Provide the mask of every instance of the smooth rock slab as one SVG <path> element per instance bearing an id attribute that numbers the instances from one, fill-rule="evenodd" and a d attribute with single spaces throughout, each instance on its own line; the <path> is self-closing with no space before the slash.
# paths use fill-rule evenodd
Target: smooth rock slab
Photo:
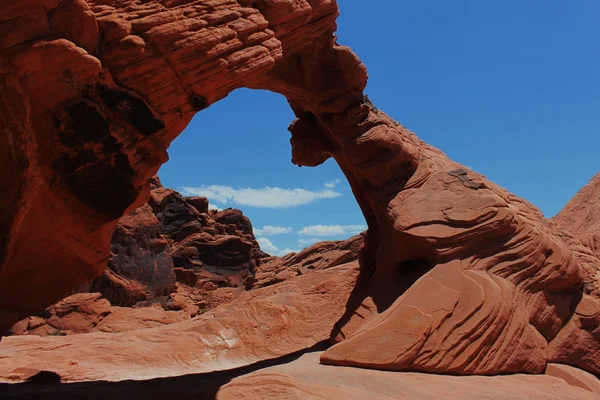
<path id="1" fill-rule="evenodd" d="M 491 377 L 477 376 L 447 376 L 418 373 L 399 373 L 344 367 L 331 367 L 318 364 L 320 353 L 312 353 L 303 356 L 294 362 L 269 368 L 238 378 L 221 388 L 216 396 L 217 400 L 283 399 L 290 400 L 359 400 L 368 399 L 389 400 L 393 399 L 404 400 L 524 400 L 590 400 L 599 398 L 598 394 L 580 387 L 572 386 L 565 380 L 545 375 L 512 375 Z"/>
<path id="2" fill-rule="evenodd" d="M 59 375 L 63 382 L 140 380 L 230 369 L 278 357 L 308 348 L 329 338 L 333 325 L 343 314 L 358 273 L 357 262 L 344 265 L 298 277 L 280 284 L 245 293 L 237 299 L 195 319 L 162 327 L 113 334 L 93 333 L 62 337 L 40 337 L 24 336 L 4 338 L 0 344 L 0 382 L 17 382 L 28 378 L 32 371 L 50 371 Z"/>

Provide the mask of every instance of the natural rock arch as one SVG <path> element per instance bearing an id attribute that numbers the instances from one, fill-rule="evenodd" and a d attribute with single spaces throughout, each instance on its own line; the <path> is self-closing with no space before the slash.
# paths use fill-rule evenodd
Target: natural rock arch
<path id="1" fill-rule="evenodd" d="M 599 374 L 600 301 L 584 293 L 582 286 L 600 268 L 596 257 L 583 259 L 570 250 L 575 239 L 565 240 L 537 209 L 473 172 L 465 170 L 378 110 L 363 94 L 367 78 L 366 68 L 349 48 L 338 45 L 334 33 L 338 10 L 335 0 L 8 0 L 0 13 L 0 22 L 14 27 L 0 38 L 0 127 L 7 140 L 0 147 L 0 187 L 7 196 L 1 201 L 6 212 L 0 217 L 0 328 L 43 308 L 105 269 L 111 235 L 118 218 L 147 199 L 149 179 L 167 159 L 168 144 L 186 127 L 193 115 L 241 86 L 283 93 L 298 118 L 290 128 L 294 164 L 316 166 L 333 156 L 348 179 L 369 228 L 361 258 L 362 276 L 347 315 L 335 329 L 337 340 L 346 339 L 325 353 L 322 362 L 399 370 L 404 369 L 459 373 L 542 372 L 547 361 L 571 363 Z M 372 316 L 363 323 L 354 309 Z"/>

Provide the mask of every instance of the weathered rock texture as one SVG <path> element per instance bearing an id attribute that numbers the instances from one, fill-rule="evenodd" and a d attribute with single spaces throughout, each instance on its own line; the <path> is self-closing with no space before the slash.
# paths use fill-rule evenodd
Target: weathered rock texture
<path id="1" fill-rule="evenodd" d="M 297 165 L 316 166 L 333 156 L 348 179 L 369 227 L 360 257 L 362 272 L 346 314 L 336 326 L 335 337 L 340 342 L 322 355 L 322 363 L 388 369 L 467 374 L 541 373 L 549 361 L 568 363 L 600 374 L 600 300 L 585 288 L 581 260 L 556 228 L 534 207 L 452 161 L 381 112 L 363 94 L 367 79 L 366 68 L 349 48 L 338 45 L 333 34 L 338 10 L 335 0 L 73 0 L 69 1 L 7 0 L 0 13 L 3 35 L 0 43 L 1 129 L 7 140 L 2 142 L 0 186 L 7 206 L 0 222 L 0 307 L 3 323 L 33 314 L 102 271 L 108 260 L 111 234 L 120 215 L 143 204 L 149 193 L 149 180 L 166 158 L 166 148 L 197 112 L 242 86 L 283 93 L 298 118 L 291 126 L 292 161 Z M 248 320 L 256 320 L 258 310 L 243 315 Z M 172 336 L 173 346 L 190 344 Z M 61 351 L 91 348 L 88 343 Z M 172 368 L 163 361 L 163 372 Z"/>
<path id="2" fill-rule="evenodd" d="M 57 373 L 65 382 L 100 380 L 117 381 L 132 379 L 147 379 L 230 369 L 281 356 L 311 347 L 329 337 L 332 326 L 342 315 L 358 273 L 357 262 L 297 277 L 281 284 L 246 292 L 237 299 L 208 312 L 192 320 L 161 327 L 111 334 L 101 332 L 58 337 L 17 336 L 5 337 L 0 344 L 0 382 L 18 382 L 42 370 Z"/>
<path id="3" fill-rule="evenodd" d="M 256 282 L 252 287 L 262 287 L 281 282 L 299 275 L 304 275 L 314 270 L 320 270 L 334 267 L 346 263 L 357 260 L 360 251 L 363 245 L 363 236 L 355 236 L 349 239 L 340 241 L 329 241 L 319 242 L 297 253 L 291 253 L 283 257 L 273 257 L 269 259 L 263 259 L 256 272 Z"/>
<path id="4" fill-rule="evenodd" d="M 83 398 L 92 400 L 141 398 L 146 399 L 215 399 L 219 400 L 240 399 L 282 400 L 332 399 L 434 400 L 471 400 L 590 400 L 599 398 L 600 390 L 597 378 L 578 369 L 558 364 L 549 364 L 545 375 L 515 375 L 488 377 L 474 376 L 449 376 L 408 372 L 392 372 L 319 365 L 319 352 L 304 355 L 298 359 L 288 357 L 279 360 L 275 366 L 261 365 L 214 373 L 192 375 L 144 381 L 96 382 L 73 384 L 0 384 L 5 399 L 40 398 L 48 399 Z M 34 375 L 32 381 L 41 382 L 41 377 Z"/>
<path id="5" fill-rule="evenodd" d="M 113 237 L 111 247 L 111 256 L 105 273 L 91 282 L 90 291 L 102 293 L 113 305 L 131 306 L 137 303 L 154 297 L 168 295 L 175 287 L 175 274 L 170 251 L 170 244 L 161 234 L 161 225 L 149 205 L 144 205 L 120 219 Z"/>
<path id="6" fill-rule="evenodd" d="M 83 293 L 70 296 L 47 308 L 41 317 L 36 316 L 25 319 L 14 325 L 11 333 L 18 335 L 57 336 L 95 332 L 102 332 L 111 333 L 150 328 L 188 320 L 189 316 L 183 311 L 166 311 L 159 306 L 136 308 L 114 307 L 98 293 Z"/>
<path id="7" fill-rule="evenodd" d="M 218 211 L 208 209 L 208 199 L 199 197 L 184 197 L 176 191 L 162 187 L 158 178 L 153 177 L 149 202 L 120 219 L 112 239 L 111 254 L 107 270 L 85 287 L 86 291 L 99 292 L 114 305 L 130 307 L 138 303 L 169 295 L 178 290 L 177 281 L 200 289 L 207 284 L 219 287 L 238 287 L 247 276 L 249 263 L 257 266 L 269 256 L 261 250 L 253 234 L 252 225 L 240 210 L 230 209 Z"/>
<path id="8" fill-rule="evenodd" d="M 105 332 L 121 332 L 184 321 L 238 298 L 244 291 L 269 286 L 315 270 L 325 269 L 357 260 L 362 241 L 360 235 L 344 241 L 320 242 L 298 253 L 292 253 L 285 257 L 274 257 L 262 252 L 254 236 L 251 222 L 240 210 L 230 209 L 219 211 L 209 210 L 208 199 L 201 197 L 184 197 L 176 191 L 163 188 L 157 176 L 151 180 L 152 189 L 149 203 L 120 218 L 113 236 L 108 267 L 102 275 L 77 290 L 83 293 L 72 295 L 47 308 L 40 314 L 26 318 L 16 323 L 6 334 L 50 336 L 76 334 L 100 331 Z M 257 278 L 248 282 L 248 263 L 252 263 Z M 199 243 L 194 245 L 194 237 Z"/>
<path id="9" fill-rule="evenodd" d="M 600 204 L 600 172 L 585 186 L 576 195 L 557 216 L 553 218 L 557 223 L 578 237 L 583 243 L 596 252 L 596 254 L 600 254 L 600 207 L 597 206 Z"/>
<path id="10" fill-rule="evenodd" d="M 251 262 L 255 269 L 265 260 L 270 260 L 270 270 L 285 271 L 291 263 L 262 252 L 254 236 L 251 223 L 240 210 L 230 209 L 221 211 L 209 210 L 208 199 L 200 197 L 185 197 L 173 190 L 163 188 L 157 176 L 151 180 L 152 187 L 150 201 L 121 218 L 113 235 L 108 267 L 103 274 L 76 290 L 87 294 L 70 296 L 49 307 L 42 313 L 19 321 L 7 334 L 59 335 L 99 331 L 118 332 L 183 321 L 238 297 L 244 291 L 243 284 L 248 275 L 248 267 Z M 312 258 L 316 260 L 337 255 L 334 242 L 316 247 L 311 252 Z M 264 287 L 282 280 L 267 279 L 251 287 Z M 356 249 L 353 256 L 327 266 L 332 266 L 356 260 Z M 131 311 L 120 307 L 134 307 Z"/>
<path id="11" fill-rule="evenodd" d="M 600 211 L 598 205 L 600 201 L 600 174 L 598 174 L 583 188 L 576 195 L 557 216 L 551 220 L 559 226 L 561 238 L 566 241 L 581 265 L 584 282 L 584 290 L 600 299 Z"/>
<path id="12" fill-rule="evenodd" d="M 319 353 L 314 353 L 303 356 L 296 361 L 284 365 L 268 368 L 236 379 L 221 388 L 216 396 L 216 400 L 249 400 L 253 399 L 270 400 L 286 399 L 291 400 L 359 400 L 373 398 L 385 400 L 413 400 L 436 400 L 440 399 L 465 400 L 473 399 L 484 400 L 530 399 L 535 400 L 561 400 L 598 399 L 599 392 L 584 386 L 587 379 L 597 380 L 592 376 L 583 376 L 579 379 L 568 372 L 559 377 L 522 375 L 488 377 L 474 376 L 466 377 L 446 376 L 417 373 L 394 373 L 362 369 L 338 367 L 334 368 L 318 364 Z"/>

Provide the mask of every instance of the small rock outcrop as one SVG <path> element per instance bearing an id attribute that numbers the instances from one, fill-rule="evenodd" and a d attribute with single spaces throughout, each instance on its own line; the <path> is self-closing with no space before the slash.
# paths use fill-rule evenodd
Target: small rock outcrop
<path id="1" fill-rule="evenodd" d="M 320 270 L 330 268 L 357 260 L 360 252 L 363 246 L 363 236 L 355 236 L 349 239 L 340 241 L 327 241 L 319 242 L 297 253 L 291 253 L 283 257 L 273 257 L 262 262 L 256 273 L 256 282 L 253 287 L 262 287 L 281 282 L 294 277 L 307 274 L 314 270 Z"/>
<path id="2" fill-rule="evenodd" d="M 220 211 L 208 210 L 208 199 L 199 197 L 185 197 L 176 191 L 162 187 L 159 178 L 154 176 L 149 202 L 119 220 L 113 239 L 111 256 L 107 269 L 104 274 L 85 287 L 86 291 L 99 292 L 114 305 L 129 307 L 141 302 L 148 302 L 177 292 L 179 283 L 201 289 L 205 285 L 217 287 L 239 287 L 246 277 L 249 264 L 260 265 L 261 260 L 270 257 L 261 250 L 253 234 L 251 221 L 239 210 L 231 209 Z"/>
<path id="3" fill-rule="evenodd" d="M 83 293 L 70 296 L 59 302 L 47 308 L 41 316 L 30 317 L 21 321 L 13 326 L 10 333 L 14 335 L 59 336 L 96 332 L 115 333 L 157 327 L 187 320 L 189 316 L 184 312 L 166 311 L 160 306 L 137 308 L 119 307 L 111 306 L 110 302 L 102 297 L 100 293 Z"/>
<path id="4" fill-rule="evenodd" d="M 600 207 L 597 206 L 600 204 L 600 172 L 590 180 L 591 181 L 578 192 L 558 215 L 553 218 L 560 226 L 577 236 L 581 242 L 600 255 Z"/>
<path id="5" fill-rule="evenodd" d="M 107 269 L 102 276 L 95 279 L 90 285 L 90 292 L 99 292 L 114 305 L 127 307 L 148 299 L 161 296 L 166 296 L 174 290 L 176 278 L 168 240 L 162 234 L 162 225 L 153 212 L 149 205 L 144 205 L 120 219 L 113 237 L 111 247 L 111 255 Z"/>

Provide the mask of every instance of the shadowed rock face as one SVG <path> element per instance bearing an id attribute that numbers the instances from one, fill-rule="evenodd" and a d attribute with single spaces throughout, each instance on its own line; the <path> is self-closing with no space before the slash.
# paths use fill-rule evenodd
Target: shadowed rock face
<path id="1" fill-rule="evenodd" d="M 597 259 L 600 254 L 600 209 L 598 205 L 600 201 L 600 172 L 584 187 L 574 197 L 557 216 L 552 219 L 559 227 L 561 231 L 561 237 L 566 240 L 580 263 L 584 279 L 584 286 L 586 291 L 600 298 L 600 271 Z"/>
<path id="2" fill-rule="evenodd" d="M 597 206 L 600 201 L 600 173 L 598 173 L 586 186 L 582 188 L 560 213 L 552 219 L 562 227 L 577 235 L 588 247 L 597 252 L 600 251 L 600 208 Z"/>
<path id="3" fill-rule="evenodd" d="M 7 211 L 0 221 L 0 312 L 3 324 L 31 314 L 103 271 L 109 254 L 110 238 L 119 217 L 148 199 L 150 178 L 167 159 L 166 148 L 196 113 L 241 87 L 271 90 L 285 95 L 298 119 L 290 126 L 293 163 L 314 167 L 333 157 L 346 175 L 369 227 L 360 257 L 361 274 L 344 315 L 332 333 L 338 343 L 320 357 L 323 363 L 401 370 L 487 374 L 543 371 L 548 361 L 566 362 L 599 374 L 600 300 L 585 286 L 581 259 L 555 223 L 546 221 L 538 209 L 450 160 L 377 109 L 363 93 L 368 76 L 365 67 L 351 50 L 337 44 L 334 34 L 337 5 L 334 0 L 164 0 L 160 1 L 96 0 L 7 0 L 0 12 L 0 25 L 14 28 L 0 40 L 0 126 L 7 140 L 2 142 L 0 187 L 7 193 Z M 586 269 L 599 270 L 598 258 L 590 252 Z"/>

